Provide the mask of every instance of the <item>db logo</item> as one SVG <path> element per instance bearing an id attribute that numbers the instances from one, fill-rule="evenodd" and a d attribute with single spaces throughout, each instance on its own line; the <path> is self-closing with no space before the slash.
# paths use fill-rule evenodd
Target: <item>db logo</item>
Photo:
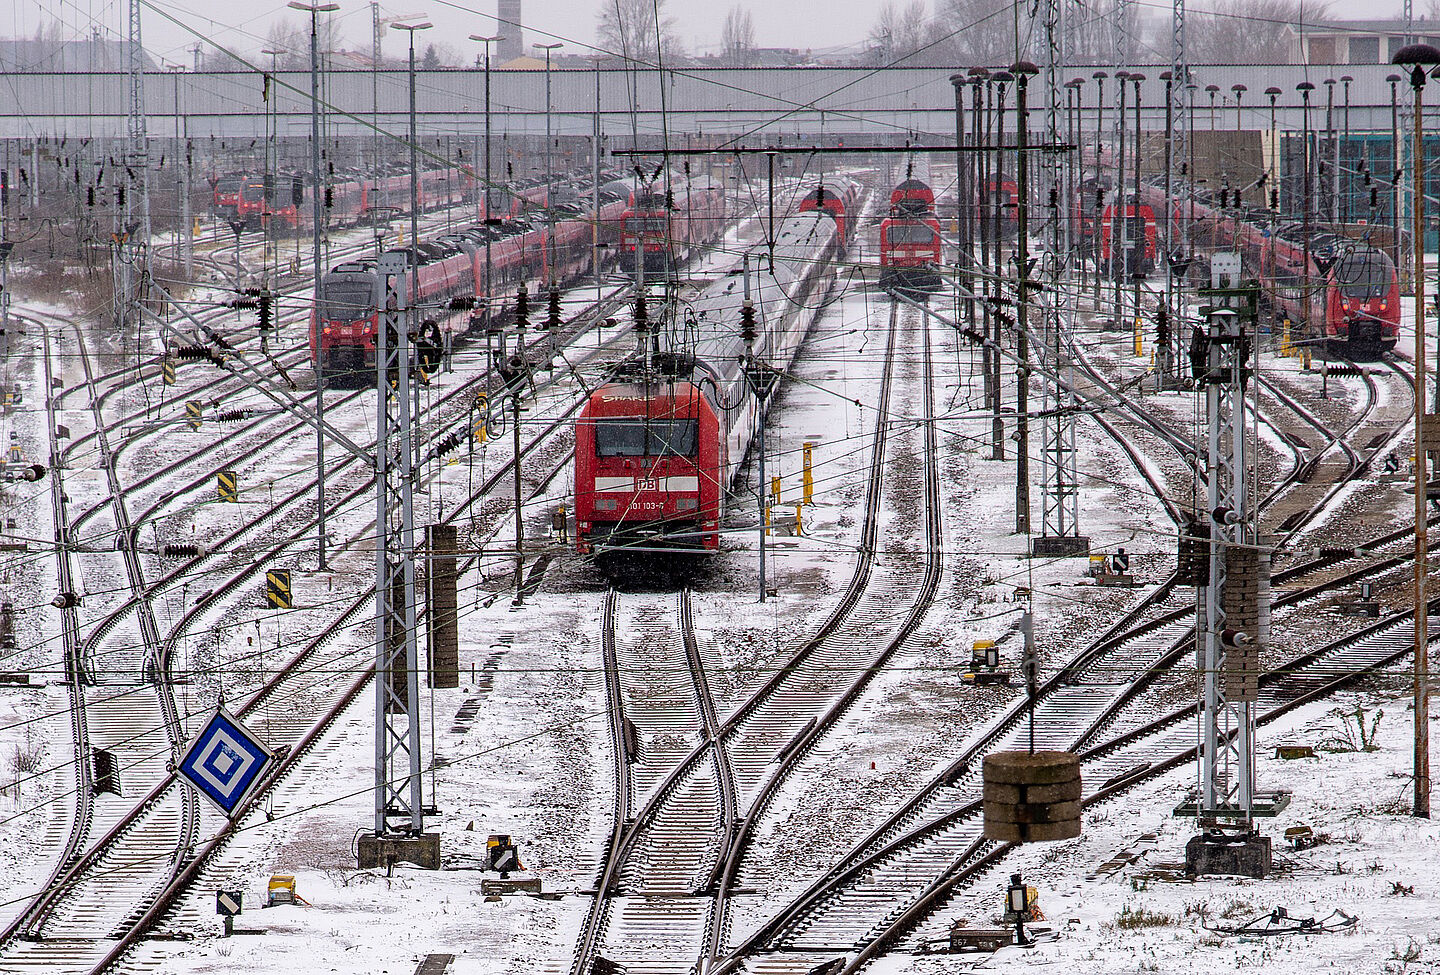
<path id="1" fill-rule="evenodd" d="M 637 478 L 637 490 L 646 491 L 656 491 L 659 489 L 658 484 L 658 478 L 651 476 Z"/>

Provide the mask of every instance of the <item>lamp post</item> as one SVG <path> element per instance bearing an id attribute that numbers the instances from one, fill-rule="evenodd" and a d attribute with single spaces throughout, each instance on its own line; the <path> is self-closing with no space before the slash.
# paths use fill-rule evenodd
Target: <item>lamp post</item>
<path id="1" fill-rule="evenodd" d="M 1104 83 L 1109 74 L 1102 70 L 1097 70 L 1091 75 L 1097 84 L 1097 101 L 1095 129 L 1095 187 L 1096 195 L 1094 203 L 1095 211 L 1092 227 L 1091 248 L 1094 254 L 1095 278 L 1095 299 L 1099 302 L 1102 276 L 1100 270 L 1099 253 L 1099 243 L 1102 232 L 1101 221 L 1103 210 L 1103 199 L 1101 153 L 1104 107 Z"/>
<path id="2" fill-rule="evenodd" d="M 1324 209 L 1331 225 L 1338 222 L 1338 168 L 1334 161 L 1338 153 L 1338 146 L 1335 139 L 1334 108 L 1334 88 L 1337 83 L 1336 79 L 1328 78 L 1323 81 L 1327 92 L 1326 115 L 1326 133 L 1327 147 L 1331 150 L 1328 154 L 1332 172 L 1329 184 L 1323 189 L 1329 197 L 1329 206 Z"/>
<path id="3" fill-rule="evenodd" d="M 1270 232 L 1268 236 L 1268 266 L 1273 268 L 1275 240 L 1278 224 L 1281 200 L 1280 187 L 1280 151 L 1276 115 L 1276 105 L 1281 89 L 1276 86 L 1270 86 L 1266 90 L 1270 106 L 1270 153 L 1267 164 L 1268 180 L 1270 189 L 1269 194 Z"/>
<path id="4" fill-rule="evenodd" d="M 485 44 L 484 66 L 485 118 L 484 125 L 485 149 L 484 184 L 482 190 L 484 205 L 482 218 L 487 225 L 494 219 L 491 213 L 492 189 L 491 148 L 491 45 L 505 39 L 502 35 L 489 36 L 472 34 L 469 39 Z M 489 318 L 492 295 L 492 281 L 491 233 L 485 234 L 485 276 L 484 281 L 486 318 Z"/>
<path id="5" fill-rule="evenodd" d="M 1302 94 L 1302 145 L 1303 206 L 1302 223 L 1303 253 L 1301 291 L 1302 296 L 1301 309 L 1304 337 L 1309 339 L 1310 257 L 1310 233 L 1312 209 L 1312 185 L 1310 155 L 1310 135 L 1309 124 L 1310 94 L 1316 86 L 1306 80 L 1298 84 L 1296 89 Z"/>
<path id="6" fill-rule="evenodd" d="M 322 208 L 319 119 L 318 42 L 318 14 L 338 11 L 339 5 L 335 3 L 311 5 L 291 0 L 288 6 L 293 9 L 308 12 L 311 20 L 310 53 L 311 97 L 312 245 L 313 299 L 317 321 L 322 301 Z M 319 571 L 327 570 L 326 549 L 326 521 L 323 417 L 324 407 L 323 392 L 324 388 L 323 361 L 317 359 L 315 403 L 316 416 L 317 484 L 317 566 Z"/>
<path id="7" fill-rule="evenodd" d="M 1133 327 L 1136 355 L 1140 355 L 1142 346 L 1141 331 L 1141 262 L 1136 259 L 1135 249 L 1143 257 L 1147 242 L 1147 234 L 1141 209 L 1141 83 L 1146 80 L 1146 74 L 1134 72 L 1128 76 L 1134 87 L 1135 157 L 1133 193 L 1133 213 L 1139 220 L 1139 240 L 1131 242 L 1125 257 L 1126 270 L 1133 282 Z M 1122 208 L 1122 220 L 1126 219 Z"/>
<path id="8" fill-rule="evenodd" d="M 1427 506 L 1428 459 L 1425 434 L 1425 393 L 1426 389 L 1424 279 L 1424 156 L 1422 105 L 1427 72 L 1440 62 L 1440 51 L 1427 44 L 1414 44 L 1403 47 L 1392 59 L 1395 64 L 1408 66 L 1414 97 L 1411 174 L 1413 191 L 1412 226 L 1414 262 L 1415 372 L 1415 499 L 1413 696 L 1414 718 L 1414 816 L 1430 818 L 1429 699 L 1428 689 Z"/>
<path id="9" fill-rule="evenodd" d="M 1350 86 L 1354 79 L 1347 74 L 1339 78 L 1344 87 L 1343 130 L 1343 138 L 1337 147 L 1336 155 L 1337 185 L 1344 188 L 1340 194 L 1342 222 L 1348 224 L 1350 220 L 1351 179 L 1348 172 L 1344 173 L 1342 182 L 1341 167 L 1344 156 L 1349 151 L 1350 129 Z"/>
<path id="10" fill-rule="evenodd" d="M 565 46 L 560 42 L 546 44 L 534 43 L 532 47 L 545 51 L 546 107 L 546 212 L 547 230 L 546 253 L 546 273 L 547 283 L 553 283 L 555 256 L 554 235 L 553 181 L 552 144 L 552 114 L 551 63 L 553 51 Z"/>
<path id="11" fill-rule="evenodd" d="M 1404 79 L 1398 74 L 1391 73 L 1386 77 L 1390 90 L 1391 126 L 1391 148 L 1392 176 L 1390 180 L 1391 197 L 1392 258 L 1400 277 L 1403 289 L 1406 274 L 1401 261 L 1400 228 L 1400 182 L 1402 171 L 1398 121 L 1397 84 Z"/>

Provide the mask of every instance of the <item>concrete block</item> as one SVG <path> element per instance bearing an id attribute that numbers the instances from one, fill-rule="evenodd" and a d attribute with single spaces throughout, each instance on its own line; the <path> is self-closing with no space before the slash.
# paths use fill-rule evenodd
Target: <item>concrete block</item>
<path id="1" fill-rule="evenodd" d="M 1272 871 L 1271 838 L 1255 834 L 1240 836 L 1206 833 L 1191 838 L 1186 845 L 1186 873 L 1195 876 L 1217 875 L 1238 876 L 1262 879 Z"/>
<path id="2" fill-rule="evenodd" d="M 437 832 L 416 836 L 378 836 L 372 833 L 362 833 L 358 841 L 358 866 L 362 869 L 387 867 L 394 863 L 405 862 L 412 863 L 424 869 L 439 870 L 441 865 L 440 836 Z"/>

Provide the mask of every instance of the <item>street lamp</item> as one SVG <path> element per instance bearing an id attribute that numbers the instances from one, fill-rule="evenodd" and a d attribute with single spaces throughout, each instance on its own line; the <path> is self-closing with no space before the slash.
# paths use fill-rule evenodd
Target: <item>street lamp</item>
<path id="1" fill-rule="evenodd" d="M 1341 181 L 1341 163 L 1345 154 L 1349 153 L 1350 125 L 1350 85 L 1354 80 L 1352 76 L 1345 75 L 1339 78 L 1344 87 L 1344 108 L 1343 123 L 1344 137 L 1336 153 L 1337 183 Z M 1352 194 L 1352 182 L 1349 171 L 1343 174 L 1343 190 L 1341 194 L 1342 222 L 1348 223 L 1350 219 L 1350 198 Z"/>
<path id="2" fill-rule="evenodd" d="M 1296 86 L 1302 97 L 1302 122 L 1303 144 L 1302 158 L 1303 194 L 1302 235 L 1303 239 L 1302 294 L 1305 300 L 1300 304 L 1305 336 L 1309 338 L 1310 317 L 1309 313 L 1310 277 L 1310 236 L 1312 201 L 1311 153 L 1309 124 L 1310 94 L 1316 88 L 1311 82 L 1303 81 Z"/>
<path id="3" fill-rule="evenodd" d="M 483 220 L 488 224 L 494 219 L 491 213 L 492 191 L 491 156 L 491 45 L 506 39 L 500 35 L 489 36 L 472 34 L 469 39 L 485 44 L 484 64 L 485 114 L 484 130 L 485 138 L 485 164 L 483 194 L 484 203 Z M 490 302 L 492 297 L 491 272 L 492 266 L 490 233 L 485 236 L 485 277 L 484 281 L 486 318 L 489 317 Z"/>
<path id="4" fill-rule="evenodd" d="M 336 3 L 309 5 L 292 0 L 287 6 L 293 9 L 309 12 L 311 20 L 310 53 L 311 93 L 312 243 L 313 297 L 317 327 L 322 299 L 322 244 L 321 235 L 322 211 L 320 158 L 317 14 L 334 12 L 340 8 Z M 315 405 L 316 412 L 317 484 L 317 566 L 319 571 L 326 570 L 326 521 L 323 410 L 324 366 L 323 357 L 317 359 Z"/>
<path id="5" fill-rule="evenodd" d="M 1401 263 L 1400 226 L 1400 180 L 1402 173 L 1398 120 L 1397 85 L 1403 78 L 1398 74 L 1391 73 L 1386 78 L 1390 88 L 1391 126 L 1391 160 L 1392 164 L 1391 191 L 1392 258 L 1402 283 L 1406 275 Z"/>
<path id="6" fill-rule="evenodd" d="M 555 259 L 554 234 L 553 184 L 551 102 L 551 62 L 552 52 L 564 46 L 560 41 L 548 44 L 534 43 L 532 47 L 545 51 L 546 105 L 546 178 L 547 260 L 546 275 L 548 283 L 553 283 L 554 265 Z"/>
<path id="7" fill-rule="evenodd" d="M 1422 119 L 1423 92 L 1428 71 L 1440 62 L 1440 51 L 1428 44 L 1410 44 L 1395 53 L 1392 63 L 1409 66 L 1411 84 L 1414 94 L 1414 115 L 1412 145 L 1412 250 L 1414 255 L 1415 379 L 1415 522 L 1413 687 L 1414 727 L 1414 816 L 1426 818 L 1430 816 L 1429 704 L 1428 684 L 1427 517 L 1427 484 L 1428 464 L 1424 432 L 1426 380 L 1425 376 L 1424 245 L 1424 149 Z"/>

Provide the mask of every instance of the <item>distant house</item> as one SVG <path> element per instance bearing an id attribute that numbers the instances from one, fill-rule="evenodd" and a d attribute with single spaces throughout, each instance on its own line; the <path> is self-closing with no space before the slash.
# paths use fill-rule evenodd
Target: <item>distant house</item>
<path id="1" fill-rule="evenodd" d="M 128 65 L 125 42 L 113 39 L 93 38 L 85 40 L 68 40 L 0 39 L 0 73 L 124 71 Z M 160 70 L 153 59 L 141 50 L 146 71 Z"/>
<path id="2" fill-rule="evenodd" d="M 1396 52 L 1407 43 L 1404 19 L 1381 20 L 1343 20 L 1305 25 L 1303 32 L 1293 26 L 1286 28 L 1290 35 L 1289 60 L 1293 63 L 1324 64 L 1365 64 L 1388 63 Z M 1440 47 L 1440 21 L 1426 21 L 1423 17 L 1414 21 L 1411 40 Z"/>

